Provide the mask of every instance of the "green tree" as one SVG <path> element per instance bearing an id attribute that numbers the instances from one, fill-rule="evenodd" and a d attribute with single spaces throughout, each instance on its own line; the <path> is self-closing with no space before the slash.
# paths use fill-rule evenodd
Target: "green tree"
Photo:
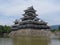
<path id="1" fill-rule="evenodd" d="M 0 26 L 0 35 L 3 35 L 3 30 L 4 28 L 1 24 Z"/>
<path id="2" fill-rule="evenodd" d="M 3 27 L 4 26 L 0 25 L 0 33 L 3 32 Z"/>
<path id="3" fill-rule="evenodd" d="M 4 33 L 8 33 L 7 34 L 11 31 L 11 27 L 6 25 L 4 26 L 0 25 L 0 37 L 3 37 Z"/>
<path id="4" fill-rule="evenodd" d="M 7 33 L 9 33 L 11 30 L 10 26 L 5 25 L 5 26 L 0 25 L 0 34 Z"/>
<path id="5" fill-rule="evenodd" d="M 59 32 L 60 30 L 60 25 L 58 28 Z"/>
<path id="6" fill-rule="evenodd" d="M 10 26 L 6 26 L 5 24 L 4 29 L 4 33 L 9 33 L 11 30 Z"/>
<path id="7" fill-rule="evenodd" d="M 51 29 L 51 32 L 55 32 L 56 30 L 57 29 L 53 29 L 52 31 Z"/>

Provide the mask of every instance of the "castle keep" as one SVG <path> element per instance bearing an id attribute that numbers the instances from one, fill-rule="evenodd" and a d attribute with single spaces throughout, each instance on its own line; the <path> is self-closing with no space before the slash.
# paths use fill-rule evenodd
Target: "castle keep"
<path id="1" fill-rule="evenodd" d="M 39 30 L 44 29 L 49 29 L 49 27 L 46 22 L 45 22 L 37 17 L 38 15 L 37 16 L 36 11 L 33 7 L 34 6 L 29 7 L 28 9 L 24 10 L 25 14 L 24 12 L 22 19 L 21 17 L 21 21 L 15 20 L 15 22 L 13 23 L 15 23 L 12 27 L 13 32 L 14 31 L 22 29 L 41 29 Z"/>

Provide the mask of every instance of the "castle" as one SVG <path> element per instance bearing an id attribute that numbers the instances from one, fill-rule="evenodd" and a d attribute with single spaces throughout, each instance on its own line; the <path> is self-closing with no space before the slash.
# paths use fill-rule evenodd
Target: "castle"
<path id="1" fill-rule="evenodd" d="M 12 31 L 15 31 L 21 29 L 41 29 L 39 30 L 44 29 L 49 29 L 50 28 L 47 24 L 47 23 L 37 17 L 38 15 L 37 16 L 36 11 L 33 7 L 34 6 L 29 7 L 28 9 L 24 10 L 25 14 L 24 12 L 23 16 L 19 22 L 19 20 L 15 20 L 15 22 L 13 23 L 15 23 L 12 27 Z"/>

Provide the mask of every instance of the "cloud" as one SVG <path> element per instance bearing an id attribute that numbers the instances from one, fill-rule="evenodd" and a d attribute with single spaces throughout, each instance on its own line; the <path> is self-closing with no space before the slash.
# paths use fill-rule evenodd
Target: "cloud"
<path id="1" fill-rule="evenodd" d="M 32 5 L 34 6 L 34 7 L 38 12 L 38 13 L 42 14 L 49 13 L 56 11 L 60 11 L 60 6 L 58 4 L 58 6 L 54 4 L 50 3 L 52 2 L 44 1 L 39 0 L 41 1 L 35 0 L 8 0 L 7 2 L 11 2 L 9 3 L 5 4 L 7 3 L 2 4 L 2 6 L 0 6 L 0 11 L 1 11 L 6 15 L 15 15 L 22 14 L 23 13 L 23 9 L 24 10 L 28 7 Z M 6 2 L 6 1 L 5 1 L 5 2 Z"/>
<path id="2" fill-rule="evenodd" d="M 59 22 L 60 16 L 59 18 L 60 12 L 60 0 L 0 0 L 0 24 L 3 24 L 11 25 L 14 19 L 21 18 L 21 17 L 24 12 L 22 12 L 26 9 L 28 8 L 26 7 L 29 7 L 33 5 L 34 9 L 37 10 L 38 17 L 41 18 L 46 21 L 51 25 L 56 24 L 60 24 L 60 20 Z M 4 16 L 1 16 L 2 15 Z M 6 21 L 3 21 L 4 20 Z M 54 22 L 54 20 L 55 20 L 55 21 Z M 11 24 L 9 24 L 9 23 L 10 23 Z"/>
<path id="3" fill-rule="evenodd" d="M 59 25 L 60 23 L 60 12 L 58 10 L 58 12 L 46 13 L 48 14 L 37 16 L 40 18 L 47 22 L 48 22 L 49 25 Z"/>

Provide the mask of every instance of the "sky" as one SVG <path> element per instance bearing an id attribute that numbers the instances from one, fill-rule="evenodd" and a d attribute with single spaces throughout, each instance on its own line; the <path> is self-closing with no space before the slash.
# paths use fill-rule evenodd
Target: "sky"
<path id="1" fill-rule="evenodd" d="M 60 0 L 0 0 L 0 25 L 13 25 L 14 23 L 13 24 L 14 20 L 19 19 L 23 16 L 21 15 L 24 14 L 24 10 L 31 6 L 33 6 L 35 10 L 37 10 L 36 14 L 37 13 L 38 14 L 38 18 L 42 19 L 43 20 L 49 24 L 47 25 L 60 25 Z"/>

